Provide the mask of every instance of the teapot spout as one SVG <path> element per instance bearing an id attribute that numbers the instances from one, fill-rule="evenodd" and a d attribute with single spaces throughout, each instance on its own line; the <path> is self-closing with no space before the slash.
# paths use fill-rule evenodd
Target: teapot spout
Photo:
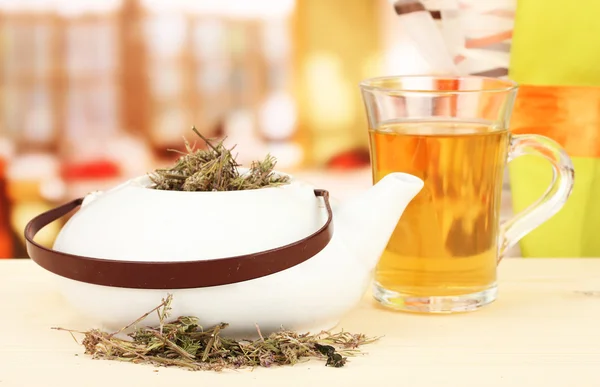
<path id="1" fill-rule="evenodd" d="M 410 174 L 394 172 L 387 175 L 364 193 L 356 198 L 341 205 L 340 210 L 336 212 L 337 219 L 336 228 L 342 234 L 344 241 L 349 247 L 364 263 L 370 270 L 374 269 L 407 205 L 423 188 L 424 182 L 419 178 Z"/>

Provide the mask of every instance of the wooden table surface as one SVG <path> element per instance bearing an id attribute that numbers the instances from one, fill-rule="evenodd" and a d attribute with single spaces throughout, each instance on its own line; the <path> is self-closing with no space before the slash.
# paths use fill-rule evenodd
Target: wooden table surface
<path id="1" fill-rule="evenodd" d="M 49 274 L 27 260 L 0 260 L 0 386 L 195 386 L 461 386 L 578 386 L 600 386 L 600 259 L 524 259 L 510 258 L 503 261 L 499 270 L 500 297 L 495 303 L 476 312 L 452 315 L 420 315 L 392 312 L 376 307 L 368 294 L 357 308 L 344 318 L 338 329 L 384 336 L 379 342 L 364 347 L 366 355 L 353 358 L 342 368 L 325 367 L 322 362 L 313 361 L 290 367 L 218 372 L 194 372 L 185 370 L 90 359 L 68 333 L 51 330 L 54 326 L 85 330 L 91 325 L 66 304 L 56 290 Z"/>

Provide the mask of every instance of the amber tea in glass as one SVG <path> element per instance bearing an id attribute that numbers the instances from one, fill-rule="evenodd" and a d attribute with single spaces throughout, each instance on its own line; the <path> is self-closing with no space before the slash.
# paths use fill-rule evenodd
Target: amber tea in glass
<path id="1" fill-rule="evenodd" d="M 369 79 L 361 83 L 362 94 L 368 116 L 372 171 L 374 184 L 390 172 L 403 172 L 415 175 L 424 181 L 424 187 L 407 207 L 387 245 L 376 268 L 373 294 L 381 304 L 399 310 L 422 312 L 453 312 L 474 310 L 495 300 L 497 295 L 496 272 L 497 264 L 503 253 L 527 233 L 544 222 L 560 209 L 569 195 L 573 184 L 573 169 L 570 159 L 556 143 L 548 138 L 535 135 L 514 136 L 509 133 L 508 125 L 517 87 L 513 82 L 483 77 L 453 77 L 408 76 Z M 522 154 L 537 154 L 549 160 L 555 171 L 555 179 L 547 193 L 529 209 L 504 223 L 500 223 L 500 208 L 504 169 L 508 161 Z"/>

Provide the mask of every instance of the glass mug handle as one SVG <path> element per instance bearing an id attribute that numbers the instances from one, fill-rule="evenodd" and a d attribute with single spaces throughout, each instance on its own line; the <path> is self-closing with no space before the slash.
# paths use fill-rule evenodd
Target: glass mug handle
<path id="1" fill-rule="evenodd" d="M 540 156 L 551 162 L 553 173 L 552 181 L 544 194 L 539 199 L 524 210 L 500 225 L 500 245 L 498 258 L 499 262 L 507 251 L 517 243 L 520 239 L 556 214 L 564 205 L 571 193 L 574 182 L 574 168 L 570 158 L 558 143 L 547 137 L 539 135 L 528 134 L 524 135 L 511 135 L 508 162 L 520 156 L 529 155 Z"/>

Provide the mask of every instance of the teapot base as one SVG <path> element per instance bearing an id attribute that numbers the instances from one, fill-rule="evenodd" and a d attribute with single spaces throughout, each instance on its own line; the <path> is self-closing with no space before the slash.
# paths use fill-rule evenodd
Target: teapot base
<path id="1" fill-rule="evenodd" d="M 377 283 L 373 283 L 373 297 L 377 300 L 379 304 L 386 308 L 399 311 L 416 313 L 439 314 L 445 314 L 467 312 L 475 311 L 495 301 L 498 293 L 496 283 L 484 290 L 479 292 L 461 295 L 443 296 L 433 296 L 425 297 L 391 291 L 382 287 Z"/>

